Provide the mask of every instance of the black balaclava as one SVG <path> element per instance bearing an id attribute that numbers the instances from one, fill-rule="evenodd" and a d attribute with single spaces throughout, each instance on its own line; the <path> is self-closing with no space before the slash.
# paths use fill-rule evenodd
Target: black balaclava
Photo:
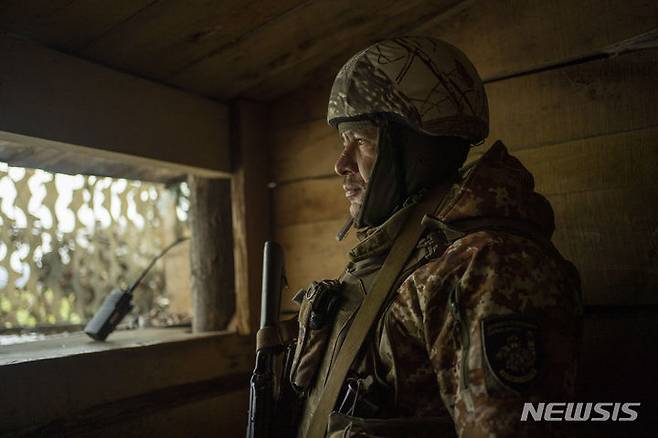
<path id="1" fill-rule="evenodd" d="M 419 133 L 398 122 L 383 118 L 375 122 L 379 127 L 378 155 L 369 179 L 362 206 L 354 219 L 354 224 L 357 228 L 377 226 L 382 224 L 411 196 L 453 177 L 465 160 L 469 149 L 469 141 L 455 137 L 435 137 Z"/>

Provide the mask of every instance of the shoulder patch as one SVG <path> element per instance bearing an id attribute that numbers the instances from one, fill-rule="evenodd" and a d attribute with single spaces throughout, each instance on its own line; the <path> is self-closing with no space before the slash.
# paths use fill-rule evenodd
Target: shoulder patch
<path id="1" fill-rule="evenodd" d="M 538 323 L 532 319 L 510 315 L 507 316 L 485 318 L 481 323 L 481 334 L 483 353 L 488 371 L 498 383 L 517 392 L 523 392 L 535 381 L 539 374 L 542 361 L 541 329 Z"/>

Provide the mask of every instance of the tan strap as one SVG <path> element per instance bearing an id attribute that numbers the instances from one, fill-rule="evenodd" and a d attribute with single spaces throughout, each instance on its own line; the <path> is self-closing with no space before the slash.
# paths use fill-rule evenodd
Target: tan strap
<path id="1" fill-rule="evenodd" d="M 367 295 L 359 308 L 333 365 L 330 370 L 326 385 L 311 419 L 307 437 L 312 438 L 323 438 L 326 433 L 329 416 L 333 409 L 348 373 L 364 341 L 377 318 L 385 301 L 394 285 L 407 260 L 413 251 L 422 235 L 424 228 L 421 221 L 425 214 L 435 214 L 440 211 L 443 205 L 435 207 L 447 193 L 448 185 L 442 185 L 429 194 L 426 199 L 416 205 L 410 213 L 401 232 L 398 236 L 374 281 L 372 289 Z"/>
<path id="2" fill-rule="evenodd" d="M 299 327 L 297 319 L 292 319 L 283 321 L 275 326 L 267 326 L 259 329 L 256 336 L 256 349 L 260 350 L 264 348 L 269 348 L 280 347 L 286 344 L 293 339 L 297 337 Z"/>
<path id="3" fill-rule="evenodd" d="M 281 346 L 282 342 L 280 336 L 277 326 L 267 326 L 259 329 L 256 336 L 256 347 L 257 351 L 263 349 L 271 348 Z"/>

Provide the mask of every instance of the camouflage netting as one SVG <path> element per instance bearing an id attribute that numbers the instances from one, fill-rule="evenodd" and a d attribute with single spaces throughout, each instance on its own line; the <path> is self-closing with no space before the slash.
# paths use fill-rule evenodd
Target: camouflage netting
<path id="1" fill-rule="evenodd" d="M 185 233 L 187 226 L 188 192 L 185 183 L 168 188 L 162 184 L 78 175 L 53 174 L 45 171 L 12 167 L 0 162 L 0 329 L 54 325 L 81 324 L 90 318 L 112 288 L 126 286 L 135 279 L 148 263 L 167 244 Z M 130 320 L 146 325 L 168 325 L 189 321 L 190 314 L 173 313 L 169 311 L 171 298 L 166 289 L 163 261 L 158 263 L 135 293 L 135 309 Z"/>

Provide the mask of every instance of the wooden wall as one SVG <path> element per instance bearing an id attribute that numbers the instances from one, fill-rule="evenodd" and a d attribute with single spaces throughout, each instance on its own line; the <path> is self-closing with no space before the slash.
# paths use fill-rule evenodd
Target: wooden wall
<path id="1" fill-rule="evenodd" d="M 594 313 L 587 321 L 581 386 L 591 394 L 611 394 L 649 397 L 650 388 L 628 390 L 624 379 L 656 367 L 656 354 L 646 335 L 658 329 L 656 311 L 658 279 L 658 185 L 658 50 L 656 46 L 658 3 L 641 1 L 531 1 L 469 1 L 419 26 L 414 33 L 434 35 L 455 44 L 468 54 L 487 83 L 491 114 L 491 135 L 486 143 L 473 151 L 475 157 L 499 138 L 535 175 L 537 190 L 547 196 L 555 210 L 557 231 L 553 239 L 562 253 L 580 268 L 586 303 Z M 355 243 L 354 236 L 339 244 L 333 238 L 347 216 L 347 204 L 340 187 L 341 178 L 333 175 L 333 164 L 341 148 L 336 134 L 324 122 L 328 92 L 341 60 L 313 83 L 272 103 L 270 123 L 272 131 L 271 170 L 274 234 L 286 250 L 290 294 L 315 279 L 332 278 L 340 274 L 346 260 L 345 252 Z M 601 368 L 596 365 L 607 356 L 616 368 Z M 629 336 L 635 342 L 629 351 Z M 615 345 L 624 345 L 623 354 Z M 624 354 L 635 355 L 632 361 Z"/>

